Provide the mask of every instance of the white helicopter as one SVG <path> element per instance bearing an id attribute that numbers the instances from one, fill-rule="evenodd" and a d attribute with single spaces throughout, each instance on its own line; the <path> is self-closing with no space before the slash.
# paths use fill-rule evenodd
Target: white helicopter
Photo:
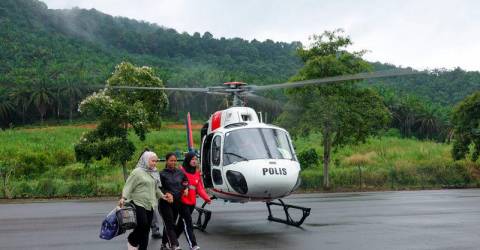
<path id="1" fill-rule="evenodd" d="M 215 112 L 204 125 L 201 131 L 200 161 L 203 183 L 209 194 L 216 198 L 231 202 L 265 202 L 269 213 L 268 220 L 299 227 L 310 214 L 310 208 L 286 204 L 281 199 L 288 196 L 298 188 L 301 183 L 300 172 L 301 168 L 295 153 L 289 133 L 285 129 L 272 125 L 264 123 L 252 108 L 244 107 L 241 97 L 247 96 L 251 98 L 264 99 L 251 92 L 272 89 L 280 89 L 324 84 L 345 81 L 418 74 L 410 70 L 395 70 L 347 75 L 302 81 L 260 86 L 248 85 L 241 82 L 226 82 L 224 86 L 203 88 L 136 87 L 130 86 L 109 86 L 118 89 L 136 89 L 201 92 L 211 94 L 230 94 L 233 98 L 233 107 Z M 206 203 L 196 209 L 199 213 L 196 225 L 200 230 L 205 230 L 212 213 L 204 208 Z M 190 116 L 189 114 L 186 121 L 188 150 L 194 152 Z M 285 218 L 279 218 L 272 215 L 271 205 L 282 207 L 285 213 Z M 289 209 L 299 210 L 303 213 L 300 219 L 292 219 Z"/>

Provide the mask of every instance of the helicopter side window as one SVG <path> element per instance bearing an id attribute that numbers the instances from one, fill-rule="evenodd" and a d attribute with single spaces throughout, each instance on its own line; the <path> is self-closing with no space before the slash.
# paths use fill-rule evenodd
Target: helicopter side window
<path id="1" fill-rule="evenodd" d="M 212 145 L 212 165 L 217 166 L 221 165 L 220 164 L 220 159 L 221 153 L 220 155 L 221 149 L 221 137 L 219 136 L 215 136 Z"/>

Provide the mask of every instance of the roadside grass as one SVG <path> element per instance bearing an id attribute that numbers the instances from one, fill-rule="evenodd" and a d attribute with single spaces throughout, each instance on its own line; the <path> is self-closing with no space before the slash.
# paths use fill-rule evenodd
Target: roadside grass
<path id="1" fill-rule="evenodd" d="M 83 133 L 89 131 L 91 126 L 80 125 L 19 129 L 0 131 L 0 198 L 65 197 L 110 196 L 119 196 L 124 183 L 121 167 L 113 165 L 106 159 L 86 165 L 76 162 L 74 154 L 74 145 Z M 411 139 L 403 139 L 393 136 L 386 136 L 381 138 L 370 138 L 366 143 L 346 146 L 333 153 L 330 171 L 332 191 L 383 190 L 426 189 L 450 187 L 480 187 L 480 165 L 467 160 L 453 161 L 450 154 L 451 145 Z M 167 152 L 183 152 L 186 148 L 186 132 L 181 126 L 174 126 L 169 128 L 165 127 L 159 130 L 154 130 L 148 133 L 145 141 L 140 141 L 132 132 L 129 136 L 136 146 L 136 152 L 127 165 L 129 170 L 134 168 L 141 151 L 146 147 L 156 152 L 162 159 Z M 313 134 L 307 137 L 297 138 L 294 142 L 298 156 L 306 151 L 316 154 L 315 164 L 302 165 L 302 190 L 321 190 L 323 180 L 321 135 Z M 199 133 L 196 129 L 194 136 L 196 147 L 199 148 Z M 163 163 L 159 163 L 159 168 L 163 168 Z"/>
<path id="2" fill-rule="evenodd" d="M 330 172 L 332 190 L 393 190 L 416 189 L 447 188 L 480 187 L 480 165 L 469 160 L 454 161 L 450 155 L 451 145 L 429 141 L 420 141 L 413 139 L 405 139 L 394 137 L 384 137 L 380 138 L 371 138 L 364 144 L 346 146 L 333 153 Z M 323 180 L 323 168 L 320 161 L 316 166 L 302 170 L 303 188 L 308 189 L 321 189 Z M 296 139 L 297 152 L 301 152 L 313 148 L 321 158 L 323 152 L 320 135 L 315 134 L 305 138 Z"/>
<path id="3" fill-rule="evenodd" d="M 0 131 L 0 177 L 0 197 L 11 198 L 93 196 L 116 196 L 120 194 L 124 182 L 121 167 L 113 165 L 106 159 L 86 165 L 75 161 L 74 146 L 82 134 L 90 130 L 84 126 L 58 126 L 54 127 L 19 129 Z M 161 159 L 168 152 L 182 152 L 186 150 L 186 134 L 184 129 L 165 129 L 155 130 L 148 133 L 145 141 L 140 141 L 132 132 L 129 136 L 136 146 L 136 151 L 133 157 L 127 164 L 129 170 L 133 169 L 141 152 L 147 147 L 156 152 Z M 199 140 L 199 133 L 194 131 L 194 139 Z M 163 163 L 159 163 L 159 168 L 163 168 Z"/>

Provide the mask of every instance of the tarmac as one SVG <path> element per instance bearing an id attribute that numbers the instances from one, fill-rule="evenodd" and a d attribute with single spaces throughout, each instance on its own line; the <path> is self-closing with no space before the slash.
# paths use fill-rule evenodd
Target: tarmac
<path id="1" fill-rule="evenodd" d="M 312 212 L 301 228 L 285 225 L 267 220 L 267 209 L 263 202 L 253 202 L 242 204 L 227 203 L 217 200 L 207 207 L 212 213 L 212 219 L 207 228 L 206 232 L 196 231 L 197 240 L 202 250 L 227 249 L 361 249 L 480 249 L 480 188 L 460 190 L 409 191 L 396 192 L 322 193 L 293 195 L 283 200 L 289 204 L 310 207 Z M 70 200 L 58 201 L 0 204 L 0 249 L 116 249 L 126 249 L 126 235 L 119 236 L 109 241 L 98 238 L 101 223 L 105 216 L 116 204 L 115 200 L 99 201 Z M 152 239 L 148 249 L 160 249 L 160 240 Z M 188 249 L 184 234 L 179 239 L 183 249 Z M 284 211 L 274 209 L 276 216 L 280 217 Z"/>

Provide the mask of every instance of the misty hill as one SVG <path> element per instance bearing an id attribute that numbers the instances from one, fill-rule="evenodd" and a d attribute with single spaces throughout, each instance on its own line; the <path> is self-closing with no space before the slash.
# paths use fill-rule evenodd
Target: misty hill
<path id="1" fill-rule="evenodd" d="M 93 9 L 89 10 L 82 9 L 56 10 L 49 9 L 44 3 L 36 0 L 1 0 L 0 5 L 0 84 L 4 86 L 29 85 L 36 83 L 64 84 L 70 82 L 86 84 L 103 84 L 117 64 L 123 60 L 127 60 L 138 65 L 148 65 L 154 67 L 157 73 L 170 85 L 192 86 L 217 84 L 226 81 L 236 80 L 259 84 L 283 82 L 296 73 L 302 64 L 295 54 L 296 49 L 302 45 L 298 42 L 286 43 L 268 40 L 261 42 L 255 40 L 249 41 L 239 38 L 224 38 L 216 39 L 210 32 L 188 34 L 154 24 L 121 17 L 113 17 Z M 454 70 L 437 70 L 428 75 L 421 75 L 404 78 L 375 80 L 375 84 L 380 88 L 393 89 L 396 95 L 415 95 L 428 101 L 444 105 L 451 105 L 456 103 L 467 95 L 480 89 L 480 72 L 466 72 L 460 69 Z M 392 69 L 396 66 L 373 62 L 374 70 Z"/>
<path id="2" fill-rule="evenodd" d="M 227 39 L 225 38 L 215 39 L 211 33 L 198 34 L 178 33 L 176 30 L 126 18 L 109 16 L 94 9 L 88 10 L 75 8 L 68 10 L 51 10 L 42 2 L 35 0 L 1 0 L 0 5 L 0 41 L 1 45 L 0 82 L 4 84 L 30 84 L 41 80 L 60 83 L 69 81 L 84 82 L 90 84 L 102 84 L 112 71 L 114 66 L 125 59 L 140 65 L 150 65 L 157 69 L 157 73 L 172 83 L 183 84 L 214 84 L 231 80 L 240 80 L 259 84 L 272 82 L 285 81 L 301 67 L 301 62 L 295 55 L 295 50 L 302 44 L 267 41 L 248 41 L 238 38 Z"/>

